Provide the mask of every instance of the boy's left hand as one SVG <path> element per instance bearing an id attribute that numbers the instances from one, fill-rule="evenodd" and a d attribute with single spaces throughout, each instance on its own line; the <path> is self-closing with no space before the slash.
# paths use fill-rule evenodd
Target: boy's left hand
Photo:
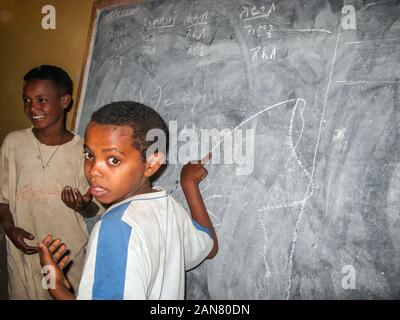
<path id="1" fill-rule="evenodd" d="M 66 289 L 70 290 L 71 286 L 69 282 L 64 275 L 62 271 L 66 265 L 70 257 L 66 253 L 66 245 L 61 243 L 61 239 L 58 238 L 54 240 L 51 235 L 47 235 L 39 244 L 39 251 L 40 263 L 42 267 L 47 266 L 52 267 L 55 272 L 55 278 L 56 286 L 60 285 L 65 287 Z"/>
<path id="2" fill-rule="evenodd" d="M 87 208 L 87 207 L 91 202 L 93 198 L 93 196 L 90 191 L 90 187 L 86 193 L 87 194 L 81 195 L 81 194 L 77 188 L 73 189 L 72 187 L 68 186 L 67 186 L 63 188 L 61 195 L 62 200 L 65 204 L 67 206 L 77 212 L 81 212 Z"/>

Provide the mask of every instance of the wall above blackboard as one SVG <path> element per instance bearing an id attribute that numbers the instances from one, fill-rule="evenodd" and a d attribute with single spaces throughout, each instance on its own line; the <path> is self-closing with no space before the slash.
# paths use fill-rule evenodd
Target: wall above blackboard
<path id="1" fill-rule="evenodd" d="M 95 3 L 86 60 L 81 79 L 78 110 L 75 116 L 76 131 L 83 134 L 92 112 L 108 102 L 120 100 L 133 100 L 145 103 L 158 111 L 170 125 L 171 137 L 170 165 L 158 182 L 184 203 L 178 183 L 181 164 L 188 160 L 202 157 L 211 149 L 215 155 L 208 167 L 209 176 L 202 184 L 202 193 L 219 236 L 220 250 L 215 259 L 188 273 L 187 298 L 192 299 L 347 299 L 400 298 L 400 217 L 399 213 L 400 181 L 399 151 L 400 1 L 270 0 L 167 0 L 163 1 L 100 1 Z"/>

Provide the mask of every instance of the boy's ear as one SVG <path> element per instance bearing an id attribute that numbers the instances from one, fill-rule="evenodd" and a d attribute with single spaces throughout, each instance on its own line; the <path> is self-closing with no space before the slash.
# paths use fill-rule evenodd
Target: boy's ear
<path id="1" fill-rule="evenodd" d="M 62 106 L 65 110 L 66 109 L 68 108 L 70 104 L 72 99 L 71 95 L 67 94 L 66 94 L 61 97 L 61 100 Z"/>
<path id="2" fill-rule="evenodd" d="M 145 176 L 149 178 L 154 175 L 165 162 L 166 159 L 164 154 L 161 152 L 157 152 L 147 157 L 146 165 L 146 169 L 144 173 Z"/>

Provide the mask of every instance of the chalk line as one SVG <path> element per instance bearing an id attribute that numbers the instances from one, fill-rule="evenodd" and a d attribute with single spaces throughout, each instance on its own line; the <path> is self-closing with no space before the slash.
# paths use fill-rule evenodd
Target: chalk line
<path id="1" fill-rule="evenodd" d="M 170 28 L 175 26 L 175 24 L 171 24 L 173 25 L 156 26 L 152 27 L 146 30 L 149 31 L 155 30 L 159 29 Z"/>
<path id="2" fill-rule="evenodd" d="M 303 171 L 308 179 L 308 182 L 310 182 L 311 178 L 310 174 L 305 167 L 299 158 L 298 158 L 296 150 L 299 143 L 302 137 L 304 130 L 304 125 L 305 123 L 303 115 L 304 110 L 306 105 L 306 101 L 302 98 L 298 98 L 292 114 L 289 129 L 289 135 L 291 143 L 290 146 L 291 154 L 287 160 L 285 166 L 286 167 L 288 163 L 291 159 L 293 157 L 296 161 L 301 170 Z M 302 110 L 299 112 L 302 120 L 302 128 L 298 138 L 295 145 L 293 142 L 293 128 L 294 118 L 297 109 L 297 105 L 299 102 L 303 102 L 304 106 Z M 292 202 L 288 203 L 279 204 L 271 206 L 263 206 L 260 210 L 268 211 L 299 206 L 300 205 L 311 197 L 312 193 L 309 193 L 307 197 L 300 200 L 296 200 Z M 312 180 L 312 190 L 315 188 Z"/>
<path id="3" fill-rule="evenodd" d="M 260 15 L 248 18 L 245 18 L 244 21 L 248 21 L 256 19 L 265 18 L 269 18 L 270 14 L 263 14 L 265 15 Z"/>
<path id="4" fill-rule="evenodd" d="M 260 222 L 264 238 L 263 251 L 263 260 L 265 268 L 264 277 L 264 285 L 266 285 L 267 280 L 271 275 L 271 274 L 268 262 L 267 255 L 268 249 L 267 245 L 268 241 L 268 237 L 265 225 L 261 216 L 260 217 L 260 213 L 262 209 L 260 209 L 256 211 Z"/>
<path id="5" fill-rule="evenodd" d="M 396 1 L 394 0 L 391 0 L 387 1 L 383 1 L 371 3 L 367 4 L 366 7 L 367 8 L 371 6 L 377 5 L 381 5 L 391 3 Z"/>
<path id="6" fill-rule="evenodd" d="M 357 41 L 353 42 L 348 42 L 344 43 L 344 45 L 348 45 L 359 44 L 363 42 L 361 41 Z"/>
<path id="7" fill-rule="evenodd" d="M 300 168 L 304 171 L 306 176 L 308 177 L 312 184 L 312 188 L 314 189 L 314 184 L 309 173 L 304 166 L 299 158 L 298 158 L 296 150 L 299 143 L 302 137 L 304 130 L 305 121 L 303 115 L 304 109 L 305 111 L 306 101 L 303 99 L 299 99 L 296 103 L 296 109 L 298 101 L 302 101 L 304 103 L 304 107 L 303 108 L 300 112 L 300 116 L 302 120 L 302 126 L 301 131 L 297 140 L 296 144 L 293 146 L 293 127 L 294 117 L 295 113 L 292 114 L 292 116 L 290 124 L 289 134 L 291 141 L 292 153 L 289 157 L 286 163 L 287 164 L 291 158 L 292 157 L 294 157 Z"/>
<path id="8" fill-rule="evenodd" d="M 337 51 L 340 35 L 340 31 L 341 27 L 339 25 L 332 63 L 329 79 L 325 96 L 325 100 L 322 111 L 320 121 L 319 129 L 316 146 L 314 152 L 311 179 L 307 187 L 305 198 L 306 198 L 312 185 L 314 176 L 315 168 L 317 153 L 322 132 L 322 128 L 324 120 L 327 103 L 330 88 L 332 81 L 333 73 L 336 57 Z M 290 253 L 288 263 L 288 274 L 286 296 L 287 301 L 290 297 L 292 284 L 293 262 L 296 245 L 297 240 L 300 227 L 304 213 L 305 204 L 306 202 L 304 201 L 301 207 L 300 213 L 296 222 L 296 225 L 292 240 Z"/>
<path id="9" fill-rule="evenodd" d="M 357 41 L 349 42 L 345 42 L 344 45 L 348 45 L 359 44 L 375 42 L 386 42 L 397 41 L 400 39 L 388 38 L 386 39 L 375 39 L 367 40 Z"/>
<path id="10" fill-rule="evenodd" d="M 369 80 L 351 81 L 341 80 L 337 80 L 336 83 L 342 83 L 345 85 L 355 85 L 370 84 L 374 84 L 385 83 L 392 84 L 400 81 L 397 79 L 390 79 L 388 80 Z"/>
<path id="11" fill-rule="evenodd" d="M 312 194 L 314 189 L 314 185 L 312 181 L 309 173 L 304 166 L 301 161 L 298 157 L 296 151 L 298 145 L 301 139 L 303 134 L 305 121 L 304 120 L 303 114 L 306 105 L 306 101 L 302 98 L 298 98 L 292 113 L 289 129 L 290 144 L 291 154 L 287 160 L 285 166 L 293 156 L 300 168 L 304 171 L 306 176 L 312 184 L 312 191 L 305 198 L 301 200 L 297 200 L 290 203 L 279 204 L 272 206 L 265 206 L 259 209 L 258 209 L 257 213 L 264 237 L 263 252 L 263 261 L 265 266 L 264 281 L 264 285 L 266 285 L 267 279 L 271 277 L 271 272 L 268 263 L 268 259 L 267 255 L 268 249 L 267 245 L 268 243 L 268 237 L 266 229 L 265 224 L 261 215 L 261 211 L 266 211 L 265 216 L 269 211 L 276 210 L 291 207 L 297 206 L 305 202 L 310 198 Z M 294 118 L 297 110 L 297 106 L 299 102 L 303 102 L 303 107 L 300 111 L 300 116 L 302 120 L 302 128 L 298 138 L 295 145 L 293 139 L 293 134 Z"/>
<path id="12" fill-rule="evenodd" d="M 291 99 L 289 100 L 283 101 L 268 107 L 258 112 L 252 116 L 241 123 L 237 126 L 228 134 L 227 134 L 221 138 L 219 142 L 212 148 L 212 151 L 214 151 L 226 138 L 230 136 L 238 129 L 244 125 L 248 122 L 262 114 L 281 105 L 297 100 L 295 99 Z"/>
<path id="13" fill-rule="evenodd" d="M 199 25 L 206 25 L 209 23 L 206 21 L 202 21 L 204 22 L 200 22 L 192 24 L 186 27 L 189 28 Z"/>
<path id="14" fill-rule="evenodd" d="M 295 32 L 318 32 L 331 34 L 332 32 L 332 31 L 324 29 L 274 29 L 274 31 L 278 31 Z"/>

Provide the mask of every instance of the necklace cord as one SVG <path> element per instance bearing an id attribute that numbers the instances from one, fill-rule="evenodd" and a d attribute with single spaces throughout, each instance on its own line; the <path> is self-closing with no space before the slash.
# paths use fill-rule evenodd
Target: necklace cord
<path id="1" fill-rule="evenodd" d="M 37 138 L 36 137 L 37 145 L 41 162 L 42 166 L 42 170 L 44 170 L 46 169 L 53 158 L 58 150 L 62 142 L 65 135 L 65 129 L 59 143 L 57 146 L 57 147 L 50 157 L 46 164 L 43 163 L 43 159 L 39 143 L 39 139 Z"/>

